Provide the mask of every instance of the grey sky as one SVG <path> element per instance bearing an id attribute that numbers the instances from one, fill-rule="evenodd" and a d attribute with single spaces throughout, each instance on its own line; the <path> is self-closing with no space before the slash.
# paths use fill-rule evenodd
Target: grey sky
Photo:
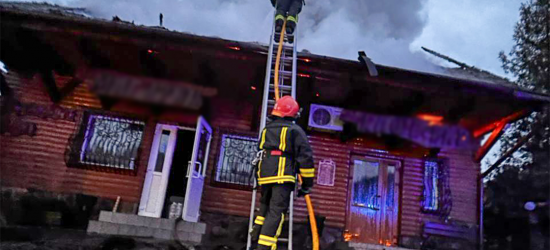
<path id="1" fill-rule="evenodd" d="M 508 53 L 514 44 L 513 37 L 513 30 L 519 19 L 519 10 L 521 3 L 526 1 L 515 0 L 430 0 L 424 9 L 428 14 L 428 22 L 421 35 L 412 45 L 411 49 L 416 49 L 421 46 L 425 46 L 464 62 L 487 70 L 500 75 L 504 75 L 498 56 L 499 51 L 503 50 Z"/>

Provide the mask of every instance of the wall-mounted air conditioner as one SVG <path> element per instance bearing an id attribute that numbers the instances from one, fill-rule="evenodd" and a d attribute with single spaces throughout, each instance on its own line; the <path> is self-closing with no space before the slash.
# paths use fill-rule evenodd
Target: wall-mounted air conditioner
<path id="1" fill-rule="evenodd" d="M 315 104 L 311 104 L 310 108 L 309 117 L 309 122 L 308 124 L 310 128 L 321 130 L 336 131 L 343 131 L 343 122 L 339 118 L 342 111 L 342 108 L 328 106 Z"/>

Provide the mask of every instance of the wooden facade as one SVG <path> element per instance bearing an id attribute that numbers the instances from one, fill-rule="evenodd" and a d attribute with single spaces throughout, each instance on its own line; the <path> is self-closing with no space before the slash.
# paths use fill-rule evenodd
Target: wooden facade
<path id="1" fill-rule="evenodd" d="M 1 181 L 3 187 L 31 188 L 60 193 L 80 193 L 110 199 L 120 196 L 123 201 L 138 205 L 141 197 L 156 125 L 161 123 L 193 127 L 199 114 L 206 118 L 214 130 L 209 153 L 201 211 L 246 217 L 249 213 L 251 189 L 230 187 L 216 182 L 214 178 L 220 150 L 221 139 L 224 134 L 257 137 L 265 57 L 265 47 L 222 40 L 103 21 L 36 14 L 31 18 L 28 13 L 1 8 L 2 30 L 16 31 L 40 40 L 45 50 L 58 51 L 56 56 L 45 52 L 40 56 L 51 56 L 51 61 L 61 58 L 74 69 L 63 72 L 68 66 L 48 65 L 45 72 L 56 72 L 53 79 L 58 90 L 80 80 L 74 89 L 56 100 L 44 75 L 44 65 L 25 66 L 18 60 L 28 60 L 25 44 L 16 45 L 16 41 L 2 33 L 2 46 L 26 55 L 19 59 L 13 51 L 1 57 L 11 71 L 3 76 L 13 96 L 21 105 L 32 104 L 46 110 L 56 106 L 76 114 L 75 120 L 64 120 L 46 115 L 19 114 L 12 109 L 3 114 L 18 121 L 35 124 L 35 134 L 14 136 L 11 132 L 0 134 Z M 302 53 L 301 57 L 314 62 L 300 62 L 299 71 L 303 73 L 299 81 L 298 100 L 306 111 L 306 116 L 297 122 L 305 128 L 309 105 L 313 103 L 378 113 L 414 117 L 421 113 L 437 114 L 473 132 L 519 110 L 530 110 L 538 104 L 537 100 L 513 97 L 518 90 L 507 87 L 380 66 L 380 78 L 367 77 L 362 67 L 355 62 Z M 396 164 L 394 176 L 396 202 L 393 214 L 380 217 L 379 226 L 386 229 L 377 244 L 413 246 L 422 238 L 424 224 L 428 222 L 443 222 L 441 216 L 422 211 L 421 205 L 424 189 L 424 160 L 430 149 L 399 139 L 362 134 L 343 139 L 340 134 L 307 130 L 316 166 L 328 158 L 336 164 L 334 186 L 315 185 L 312 197 L 317 214 L 326 218 L 325 225 L 343 231 L 350 227 L 350 219 L 356 219 L 350 206 L 353 175 L 353 158 L 378 159 Z M 186 81 L 218 90 L 216 95 L 205 99 L 203 107 L 199 110 L 164 107 L 127 100 L 106 99 L 92 92 L 89 87 L 94 80 L 78 74 L 79 70 L 99 67 L 136 76 L 155 77 L 158 72 L 148 72 L 136 63 L 123 58 L 130 54 L 132 60 L 149 62 L 134 54 L 149 48 L 160 53 L 151 65 L 164 65 L 165 72 L 158 78 Z M 83 115 L 88 109 L 109 115 L 132 118 L 145 123 L 135 171 L 130 173 L 73 167 L 67 165 L 67 153 L 82 122 Z M 447 219 L 478 228 L 480 213 L 480 164 L 475 159 L 475 149 L 442 149 L 438 156 L 448 161 L 452 207 Z M 299 199 L 295 206 L 297 221 L 305 221 L 307 212 L 304 201 Z M 84 42 L 100 50 L 86 50 L 81 47 Z M 227 48 L 236 43 L 243 49 L 237 52 Z M 389 176 L 384 164 L 383 176 Z M 8 97 L 2 92 L 3 102 Z"/>
<path id="2" fill-rule="evenodd" d="M 71 136 L 77 131 L 78 121 L 72 122 L 29 116 L 24 117 L 26 121 L 36 123 L 38 127 L 36 136 L 1 136 L 2 182 L 5 187 L 35 188 L 64 193 L 69 192 L 82 193 L 106 198 L 115 199 L 119 195 L 123 201 L 138 203 L 140 198 L 155 125 L 157 122 L 187 124 L 191 124 L 196 116 L 180 114 L 145 118 L 139 107 L 126 108 L 121 105 L 113 108 L 109 113 L 145 119 L 146 127 L 140 150 L 140 162 L 135 176 L 67 167 L 65 159 L 67 148 L 71 143 Z M 348 196 L 351 158 L 355 156 L 367 156 L 395 160 L 402 164 L 400 171 L 401 181 L 399 188 L 399 231 L 401 236 L 417 236 L 421 234 L 423 222 L 438 219 L 420 211 L 420 203 L 423 187 L 422 157 L 428 150 L 416 146 L 405 151 L 390 149 L 382 141 L 365 138 L 360 138 L 344 143 L 330 134 L 314 132 L 309 137 L 313 149 L 316 167 L 322 159 L 332 159 L 336 164 L 335 186 L 316 186 L 312 197 L 318 215 L 325 216 L 327 226 L 344 229 L 349 215 L 349 200 Z M 202 210 L 212 212 L 247 217 L 250 204 L 250 190 L 220 187 L 214 184 L 212 178 L 217 162 L 221 133 L 251 136 L 255 136 L 255 131 L 251 131 L 253 111 L 251 107 L 238 111 L 222 108 L 236 105 L 231 101 L 214 101 L 215 106 L 221 108 L 213 113 L 211 123 L 215 130 L 210 152 L 210 161 L 207 171 L 207 180 L 203 197 Z M 473 157 L 474 152 L 452 151 L 442 151 L 441 156 L 451 159 L 451 188 L 453 192 L 453 209 L 451 215 L 453 219 L 473 224 L 477 224 L 477 187 L 476 178 L 479 173 L 479 163 L 474 162 Z M 22 103 L 31 103 L 49 107 L 53 105 L 39 77 L 27 78 L 22 77 L 15 72 L 11 72 L 5 76 L 7 83 Z M 87 109 L 102 110 L 99 99 L 88 91 L 86 81 L 58 105 L 64 108 L 74 110 L 80 114 Z M 303 199 L 296 203 L 296 216 L 298 221 L 304 221 L 307 215 L 307 210 Z M 71 79 L 67 77 L 56 76 L 56 81 L 61 87 Z"/>

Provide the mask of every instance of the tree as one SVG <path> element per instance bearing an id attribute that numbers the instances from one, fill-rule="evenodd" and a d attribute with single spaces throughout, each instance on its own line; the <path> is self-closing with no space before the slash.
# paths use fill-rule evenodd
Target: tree
<path id="1" fill-rule="evenodd" d="M 529 116 L 511 125 L 501 139 L 502 145 L 500 155 L 512 148 L 520 138 L 532 132 L 534 136 L 511 159 L 505 162 L 490 178 L 486 184 L 485 221 L 485 249 L 528 249 L 531 241 L 530 249 L 549 249 L 549 234 L 548 229 L 549 213 L 548 206 L 536 208 L 532 213 L 524 209 L 524 204 L 529 201 L 534 201 L 540 204 L 549 202 L 550 178 L 550 109 L 547 105 Z M 549 0 L 530 0 L 520 6 L 520 20 L 516 25 L 514 35 L 515 45 L 508 54 L 501 52 L 500 57 L 505 71 L 512 74 L 516 78 L 515 82 L 519 87 L 540 93 L 550 94 L 550 5 Z"/>

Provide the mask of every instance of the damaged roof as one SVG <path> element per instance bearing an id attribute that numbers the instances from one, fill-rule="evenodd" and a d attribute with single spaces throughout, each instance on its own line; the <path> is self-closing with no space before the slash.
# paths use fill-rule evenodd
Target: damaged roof
<path id="1" fill-rule="evenodd" d="M 235 41 L 219 38 L 202 36 L 170 30 L 160 27 L 138 25 L 115 18 L 108 20 L 95 18 L 85 10 L 48 4 L 0 2 L 0 42 L 2 49 L 0 60 L 15 72 L 31 75 L 51 71 L 64 76 L 78 76 L 80 70 L 95 69 L 109 69 L 122 73 L 178 82 L 188 82 L 203 86 L 216 88 L 221 98 L 244 100 L 251 98 L 261 100 L 268 48 L 265 44 Z M 301 104 L 305 106 L 315 103 L 375 113 L 408 116 L 420 114 L 442 115 L 449 123 L 459 124 L 472 131 L 521 111 L 535 110 L 550 102 L 550 96 L 521 89 L 513 83 L 472 67 L 462 67 L 458 69 L 446 69 L 440 74 L 421 72 L 376 64 L 379 75 L 375 77 L 369 75 L 364 65 L 357 61 L 312 54 L 304 50 L 298 53 L 297 78 L 297 91 L 300 95 Z"/>
<path id="2" fill-rule="evenodd" d="M 427 75 L 431 75 L 436 77 L 449 78 L 459 80 L 463 80 L 480 85 L 486 85 L 490 88 L 505 88 L 522 91 L 528 94 L 537 96 L 540 99 L 550 102 L 550 96 L 524 89 L 506 79 L 477 68 L 457 63 L 460 67 L 453 68 L 441 67 L 441 72 L 436 73 L 422 72 L 377 64 L 378 67 L 406 71 Z M 38 14 L 55 16 L 65 18 L 85 20 L 96 22 L 110 23 L 110 21 L 94 17 L 92 13 L 84 8 L 76 8 L 68 7 L 46 3 L 30 2 L 0 2 L 0 10 L 6 10 L 34 15 Z M 142 30 L 146 32 L 167 32 L 188 38 L 196 38 L 201 40 L 205 39 L 239 46 L 245 48 L 254 50 L 267 52 L 267 45 L 255 42 L 243 42 L 233 41 L 215 37 L 206 37 L 178 31 L 171 31 L 163 27 L 157 26 L 152 26 L 136 25 L 132 22 L 123 21 L 116 16 L 111 20 L 118 25 L 124 25 Z M 311 58 L 352 63 L 357 63 L 355 61 L 312 54 L 305 50 L 298 55 Z M 423 48 L 429 53 L 447 60 L 456 63 L 454 60 L 430 50 Z"/>
<path id="3" fill-rule="evenodd" d="M 253 42 L 242 42 L 213 37 L 209 37 L 169 30 L 163 27 L 138 25 L 121 20 L 117 16 L 110 20 L 95 18 L 92 13 L 82 8 L 74 8 L 42 3 L 0 2 L 0 12 L 9 17 L 2 18 L 17 23 L 30 22 L 28 17 L 31 16 L 37 20 L 45 20 L 47 25 L 45 30 L 59 30 L 59 27 L 65 27 L 63 31 L 75 34 L 91 29 L 104 31 L 108 30 L 111 34 L 124 37 L 135 44 L 144 44 L 141 39 L 152 40 L 156 42 L 145 46 L 172 48 L 174 43 L 178 46 L 188 46 L 191 52 L 194 48 L 203 48 L 218 49 L 218 51 L 213 50 L 209 53 L 216 54 L 223 53 L 227 56 L 237 59 L 246 59 L 256 64 L 265 64 L 265 59 L 261 59 L 268 53 L 268 47 L 264 44 Z M 550 103 L 550 96 L 521 88 L 506 79 L 494 75 L 490 73 L 473 67 L 443 68 L 440 73 L 428 73 L 377 64 L 377 68 L 381 74 L 378 78 L 363 76 L 361 64 L 357 61 L 312 54 L 305 50 L 298 53 L 299 58 L 307 60 L 298 65 L 301 71 L 309 74 L 316 79 L 335 82 L 342 81 L 367 81 L 409 88 L 415 88 L 419 90 L 437 92 L 432 88 L 442 87 L 453 88 L 457 85 L 466 88 L 475 88 L 484 91 L 488 90 L 518 99 Z M 78 25 L 80 30 L 56 25 L 61 20 Z M 116 39 L 111 36 L 99 35 L 94 33 L 90 35 L 94 37 L 104 39 Z M 396 76 L 409 82 L 405 84 L 395 82 Z M 223 49 L 239 48 L 237 52 L 227 52 Z M 42 39 L 58 39 L 46 34 Z M 159 39 L 165 41 L 166 45 L 158 44 Z M 393 78 L 394 82 L 388 82 L 388 80 Z M 35 27 L 32 29 L 43 29 Z"/>
<path id="4" fill-rule="evenodd" d="M 41 3 L 37 2 L 1 2 L 0 5 L 2 8 L 7 9 L 14 10 L 22 12 L 35 13 L 47 14 L 79 18 L 93 18 L 89 11 L 84 8 L 74 8 L 57 5 L 52 4 L 44 2 Z"/>

